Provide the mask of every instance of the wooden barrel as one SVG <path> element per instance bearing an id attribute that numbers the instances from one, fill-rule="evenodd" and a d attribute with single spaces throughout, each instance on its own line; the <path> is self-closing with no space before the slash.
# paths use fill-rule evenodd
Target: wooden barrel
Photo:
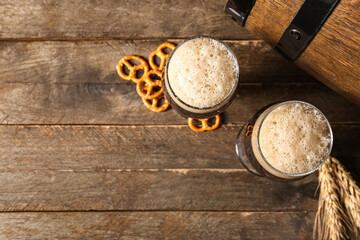
<path id="1" fill-rule="evenodd" d="M 339 0 L 333 7 L 324 21 L 299 56 L 295 59 L 293 59 L 294 63 L 318 79 L 331 88 L 360 105 L 360 0 Z M 294 20 L 298 16 L 306 1 L 311 5 L 311 1 L 305 0 L 246 0 L 232 1 L 230 0 L 226 8 L 228 14 L 233 14 L 227 9 L 237 3 L 242 8 L 248 3 L 243 13 L 235 17 L 241 17 L 245 27 L 255 34 L 259 36 L 272 46 L 277 47 L 284 34 Z M 330 0 L 316 0 L 325 2 Z M 311 17 L 306 21 L 312 21 Z"/>

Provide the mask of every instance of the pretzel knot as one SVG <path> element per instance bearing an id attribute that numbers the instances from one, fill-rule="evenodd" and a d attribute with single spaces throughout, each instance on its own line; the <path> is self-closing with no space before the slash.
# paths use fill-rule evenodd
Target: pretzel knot
<path id="1" fill-rule="evenodd" d="M 136 90 L 139 96 L 148 100 L 153 100 L 151 99 L 159 98 L 163 93 L 163 86 L 162 75 L 163 71 L 155 70 L 151 70 L 145 74 L 143 78 L 140 79 L 137 83 Z M 155 79 L 155 80 L 151 79 L 152 74 L 153 75 L 157 75 L 160 79 L 160 80 Z M 156 87 L 160 88 L 156 91 L 155 89 Z"/>
<path id="2" fill-rule="evenodd" d="M 191 129 L 196 132 L 199 132 L 210 131 L 214 130 L 218 128 L 220 124 L 220 115 L 216 115 L 215 118 L 215 124 L 211 126 L 208 125 L 208 120 L 212 118 L 204 119 L 197 119 L 201 122 L 201 126 L 200 128 L 194 125 L 194 119 L 192 118 L 188 118 L 188 124 Z"/>
<path id="3" fill-rule="evenodd" d="M 169 103 L 164 96 L 163 94 L 161 97 L 150 100 L 143 98 L 142 97 L 143 102 L 147 108 L 154 112 L 160 112 L 164 111 L 169 107 Z M 158 106 L 159 100 L 162 99 L 163 97 L 165 101 L 164 102 L 162 105 Z M 150 102 L 151 101 L 153 102 Z"/>
<path id="4" fill-rule="evenodd" d="M 121 59 L 118 63 L 117 68 L 117 72 L 121 78 L 122 78 L 126 80 L 131 80 L 136 83 L 142 78 L 141 76 L 139 79 L 136 75 L 139 70 L 144 70 L 143 76 L 149 71 L 149 66 L 147 62 L 142 58 L 138 56 L 130 55 L 131 56 L 126 56 Z M 141 63 L 138 65 L 134 65 L 128 60 L 135 60 L 139 62 Z M 124 66 L 126 66 L 129 70 L 129 74 L 127 75 L 124 71 Z"/>
<path id="5" fill-rule="evenodd" d="M 152 69 L 157 70 L 163 70 L 165 66 L 166 61 L 170 53 L 165 53 L 162 51 L 166 48 L 169 48 L 173 50 L 174 50 L 176 46 L 173 44 L 168 42 L 164 42 L 166 43 L 161 44 L 157 49 L 150 54 L 149 59 L 149 63 Z M 155 56 L 159 57 L 161 61 L 159 66 L 155 62 Z"/>

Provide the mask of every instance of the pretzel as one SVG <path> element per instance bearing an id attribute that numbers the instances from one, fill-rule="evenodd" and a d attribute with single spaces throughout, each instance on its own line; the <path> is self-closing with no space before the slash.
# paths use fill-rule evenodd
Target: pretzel
<path id="1" fill-rule="evenodd" d="M 141 70 L 143 68 L 144 72 L 143 76 L 149 71 L 149 66 L 146 60 L 138 56 L 129 55 L 131 56 L 126 56 L 121 59 L 118 63 L 117 67 L 117 72 L 121 78 L 125 79 L 126 80 L 131 80 L 136 83 L 143 77 L 138 78 L 136 76 L 137 71 Z M 134 65 L 129 62 L 129 60 L 135 60 L 140 62 L 140 64 L 138 65 Z M 126 66 L 129 70 L 129 75 L 125 74 L 123 67 Z"/>
<path id="2" fill-rule="evenodd" d="M 153 100 L 151 99 L 159 98 L 163 93 L 162 77 L 163 71 L 155 70 L 151 70 L 145 74 L 137 83 L 136 90 L 139 96 L 148 100 Z M 162 79 L 160 80 L 153 80 L 151 79 L 151 75 L 156 75 Z M 160 90 L 156 91 L 154 91 L 154 87 L 160 87 Z"/>
<path id="3" fill-rule="evenodd" d="M 147 108 L 154 112 L 160 112 L 164 111 L 169 107 L 169 103 L 166 99 L 164 95 L 161 96 L 161 97 L 150 100 L 143 98 L 142 99 L 144 103 Z M 156 106 L 158 105 L 158 101 L 163 98 L 165 99 L 165 100 L 164 104 L 160 106 Z M 149 102 L 152 101 L 152 103 Z"/>
<path id="4" fill-rule="evenodd" d="M 213 126 L 209 126 L 208 124 L 208 120 L 211 118 L 205 119 L 198 119 L 201 123 L 201 128 L 198 127 L 194 125 L 194 119 L 192 118 L 188 118 L 188 124 L 191 129 L 196 132 L 199 132 L 210 131 L 214 130 L 218 128 L 220 124 L 220 115 L 216 115 L 215 118 L 215 124 Z"/>
<path id="5" fill-rule="evenodd" d="M 149 63 L 152 69 L 157 70 L 163 70 L 165 66 L 166 61 L 170 53 L 164 53 L 162 49 L 169 48 L 173 50 L 174 50 L 176 46 L 173 44 L 168 42 L 164 42 L 166 43 L 161 44 L 157 49 L 150 54 L 149 59 Z M 155 62 L 155 56 L 159 57 L 161 61 L 159 66 Z"/>
<path id="6" fill-rule="evenodd" d="M 245 135 L 247 138 L 251 136 L 253 132 L 253 126 L 252 125 L 248 125 L 247 128 Z"/>

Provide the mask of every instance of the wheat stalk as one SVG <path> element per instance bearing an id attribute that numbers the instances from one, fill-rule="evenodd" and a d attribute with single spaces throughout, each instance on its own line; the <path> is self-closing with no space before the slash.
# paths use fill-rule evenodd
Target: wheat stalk
<path id="1" fill-rule="evenodd" d="M 358 235 L 358 228 L 360 228 L 360 189 L 351 175 L 337 159 L 331 157 L 332 166 L 335 172 L 338 185 L 339 186 L 341 199 L 344 205 L 350 219 L 352 229 L 353 229 L 356 235 Z"/>
<path id="2" fill-rule="evenodd" d="M 316 214 L 313 237 L 315 239 L 318 235 L 318 239 L 333 240 L 339 240 L 347 238 L 346 227 L 349 226 L 349 218 L 346 214 L 342 208 L 339 196 L 339 186 L 337 185 L 331 159 L 328 159 L 323 166 L 319 169 L 319 176 L 320 192 L 318 210 Z"/>

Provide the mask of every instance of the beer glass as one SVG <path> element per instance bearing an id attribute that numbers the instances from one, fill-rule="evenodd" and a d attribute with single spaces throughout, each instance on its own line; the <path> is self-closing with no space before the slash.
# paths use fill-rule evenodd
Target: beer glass
<path id="1" fill-rule="evenodd" d="M 300 101 L 285 101 L 271 104 L 259 110 L 240 130 L 236 139 L 236 152 L 239 159 L 245 168 L 250 172 L 258 176 L 266 177 L 273 180 L 280 181 L 290 181 L 302 179 L 319 169 L 329 156 L 333 145 L 333 133 L 329 122 L 321 111 L 314 106 L 308 103 Z M 312 151 L 312 161 L 312 167 L 303 172 L 292 172 L 281 170 L 273 164 L 278 160 L 284 160 L 283 156 L 282 148 L 291 149 L 292 145 L 299 151 L 306 155 L 308 151 Z M 276 128 L 282 127 L 281 121 L 271 120 L 267 120 L 275 113 L 286 122 L 286 118 L 294 118 L 289 120 L 294 125 L 287 128 L 289 131 L 293 131 L 293 139 L 276 146 L 276 140 L 280 137 L 267 135 L 267 130 L 264 125 L 270 126 L 277 136 Z M 292 103 L 306 110 L 299 110 L 301 114 L 293 115 L 285 111 L 282 113 L 280 108 L 290 107 Z M 308 147 L 301 148 L 301 140 L 311 141 L 310 147 L 315 149 L 307 149 Z M 308 122 L 302 125 L 301 120 L 302 114 L 311 114 L 307 119 Z M 305 157 L 304 160 L 298 159 L 293 167 L 297 167 L 296 164 L 307 165 L 307 160 Z M 265 147 L 279 154 L 268 154 L 268 157 L 265 157 L 264 151 Z M 316 124 L 322 127 L 317 132 L 312 130 L 318 126 Z M 272 126 L 268 123 L 268 121 L 274 121 Z M 289 162 L 295 160 L 289 157 Z M 268 139 L 262 139 L 263 135 Z M 270 148 L 267 144 L 271 145 Z M 312 129 L 306 129 L 307 127 Z"/>
<path id="2" fill-rule="evenodd" d="M 164 93 L 166 98 L 174 109 L 183 116 L 199 119 L 209 118 L 221 113 L 228 107 L 237 91 L 239 79 L 239 65 L 236 57 L 232 50 L 229 47 L 219 40 L 213 38 L 202 36 L 198 36 L 188 39 L 177 45 L 169 57 L 167 61 L 165 69 L 164 88 Z M 224 81 L 232 81 L 233 83 L 229 91 L 220 91 L 217 93 L 220 100 L 209 105 L 201 106 L 195 106 L 194 104 L 190 104 L 188 97 L 180 96 L 179 92 L 186 91 L 195 91 L 192 98 L 199 99 L 206 97 L 201 89 L 196 90 L 197 84 L 201 79 L 195 79 L 193 85 L 185 84 L 182 86 L 176 88 L 171 78 L 171 71 L 181 70 L 183 68 L 188 71 L 183 71 L 182 77 L 186 77 L 189 72 L 194 72 L 198 71 L 198 75 L 209 86 L 216 84 L 218 79 L 213 75 L 219 74 L 219 76 L 227 71 L 234 71 L 231 78 L 224 78 Z M 197 44 L 193 52 L 189 53 L 194 55 L 192 59 L 188 59 L 181 64 L 174 64 L 172 65 L 173 61 L 178 61 L 182 59 L 179 56 L 185 48 L 191 49 L 191 44 Z M 208 67 L 205 70 L 201 64 L 211 64 L 212 58 L 216 58 L 216 52 L 223 51 L 223 54 L 228 56 L 222 59 L 218 57 L 214 62 L 222 66 L 218 68 L 216 67 L 212 68 Z M 202 57 L 203 61 L 199 63 L 195 63 L 199 56 Z M 202 56 L 200 52 L 204 50 L 207 56 Z M 219 48 L 220 50 L 214 49 L 214 47 L 209 45 L 209 43 Z M 185 59 L 189 54 L 183 54 Z M 234 66 L 230 70 L 229 66 Z M 188 62 L 190 64 L 185 66 Z M 206 94 L 209 96 L 212 94 Z M 226 61 L 222 60 L 227 59 Z"/>

